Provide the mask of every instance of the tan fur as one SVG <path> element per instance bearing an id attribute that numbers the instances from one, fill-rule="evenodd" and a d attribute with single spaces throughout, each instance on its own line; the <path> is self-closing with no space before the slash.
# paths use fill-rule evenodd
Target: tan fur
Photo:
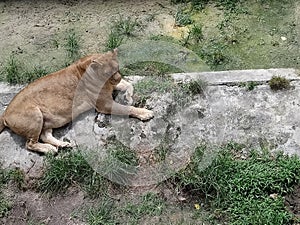
<path id="1" fill-rule="evenodd" d="M 16 95 L 0 118 L 0 132 L 3 130 L 4 126 L 8 127 L 14 132 L 27 138 L 26 147 L 30 150 L 41 152 L 56 152 L 58 147 L 70 146 L 70 143 L 57 140 L 52 135 L 52 129 L 60 127 L 70 122 L 74 118 L 80 114 L 94 107 L 99 112 L 108 114 L 125 115 L 130 115 L 138 118 L 142 120 L 147 120 L 153 117 L 153 112 L 143 108 L 137 108 L 130 106 L 120 105 L 113 100 L 112 94 L 113 90 L 120 90 L 127 91 L 126 96 L 130 102 L 133 89 L 129 83 L 121 79 L 117 59 L 117 51 L 116 50 L 103 54 L 94 54 L 83 58 L 66 68 L 41 78 L 28 85 Z M 44 143 L 38 143 L 40 138 Z"/>
<path id="2" fill-rule="evenodd" d="M 4 121 L 2 116 L 0 116 L 0 134 L 5 127 L 4 122 Z"/>

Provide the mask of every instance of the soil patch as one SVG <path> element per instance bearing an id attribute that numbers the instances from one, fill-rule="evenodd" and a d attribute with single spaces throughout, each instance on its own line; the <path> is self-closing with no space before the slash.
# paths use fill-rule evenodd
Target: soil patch
<path id="1" fill-rule="evenodd" d="M 7 217 L 0 220 L 0 224 L 11 225 L 19 225 L 37 224 L 58 225 L 58 224 L 75 225 L 84 224 L 72 216 L 75 210 L 76 210 L 82 206 L 84 202 L 84 196 L 83 192 L 73 188 L 63 195 L 59 195 L 51 198 L 31 190 L 25 191 L 14 192 L 10 194 L 13 202 L 12 209 Z"/>
<path id="2" fill-rule="evenodd" d="M 300 185 L 296 186 L 293 192 L 287 196 L 285 198 L 285 203 L 289 211 L 293 213 L 294 214 L 296 218 L 300 219 Z"/>

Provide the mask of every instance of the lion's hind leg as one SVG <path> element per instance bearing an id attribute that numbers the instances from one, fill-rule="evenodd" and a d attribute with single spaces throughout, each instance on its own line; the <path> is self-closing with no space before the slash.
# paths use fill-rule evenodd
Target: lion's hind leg
<path id="1" fill-rule="evenodd" d="M 29 150 L 43 153 L 47 153 L 49 152 L 53 153 L 57 152 L 57 148 L 53 145 L 40 143 L 38 142 L 43 126 L 43 115 L 38 107 L 28 106 L 21 112 L 13 109 L 6 113 L 4 118 L 7 125 L 13 132 L 22 136 L 26 137 L 27 141 L 26 144 L 26 148 Z"/>
<path id="2" fill-rule="evenodd" d="M 40 137 L 43 142 L 53 145 L 57 147 L 72 147 L 71 143 L 62 141 L 59 140 L 54 137 L 53 137 L 52 133 L 52 129 L 47 129 L 43 130 Z"/>

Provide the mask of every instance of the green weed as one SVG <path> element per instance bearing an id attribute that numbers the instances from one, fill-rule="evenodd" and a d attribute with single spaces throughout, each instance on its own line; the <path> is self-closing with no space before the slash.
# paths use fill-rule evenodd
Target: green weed
<path id="1" fill-rule="evenodd" d="M 134 85 L 135 93 L 136 96 L 138 97 L 136 105 L 138 105 L 142 107 L 146 102 L 147 98 L 148 100 L 154 92 L 163 93 L 167 93 L 172 91 L 174 86 L 174 84 L 170 78 L 166 77 L 156 76 L 152 76 L 154 77 L 147 77 L 140 81 Z"/>
<path id="2" fill-rule="evenodd" d="M 165 93 L 170 92 L 174 86 L 174 84 L 170 78 L 166 77 L 146 77 L 141 81 L 136 84 L 135 85 L 135 92 L 138 94 L 143 94 L 150 95 L 154 92 Z"/>
<path id="3" fill-rule="evenodd" d="M 4 66 L 4 72 L 7 82 L 11 83 L 9 84 L 14 84 L 19 83 L 19 81 L 21 77 L 21 71 L 20 64 L 14 56 L 15 55 L 11 55 L 8 61 L 7 62 L 6 66 Z"/>
<path id="4" fill-rule="evenodd" d="M 273 76 L 269 82 L 269 85 L 272 90 L 276 91 L 277 90 L 281 90 L 288 89 L 292 86 L 290 86 L 290 81 L 283 77 L 277 76 Z"/>
<path id="5" fill-rule="evenodd" d="M 192 9 L 199 10 L 201 10 L 205 8 L 208 3 L 210 3 L 216 5 L 216 6 L 228 11 L 232 12 L 236 12 L 237 6 L 244 0 L 171 0 L 171 3 L 177 4 L 182 3 L 191 3 Z"/>
<path id="6" fill-rule="evenodd" d="M 218 150 L 212 150 L 218 152 L 217 156 L 209 167 L 202 171 L 201 162 L 204 152 L 208 150 L 205 145 L 197 148 L 191 163 L 187 169 L 177 174 L 182 186 L 191 190 L 197 190 L 198 195 L 204 193 L 208 202 L 215 210 L 220 211 L 223 217 L 227 218 L 230 224 L 267 224 L 288 224 L 292 218 L 291 214 L 286 211 L 284 205 L 283 196 L 291 191 L 294 185 L 299 182 L 300 160 L 295 156 L 289 157 L 280 153 L 273 155 L 251 150 L 247 158 L 239 158 L 242 154 L 242 147 L 230 144 Z M 269 196 L 274 193 L 278 194 L 278 198 L 274 199 Z"/>
<path id="7" fill-rule="evenodd" d="M 137 19 L 134 19 L 130 17 L 124 18 L 120 16 L 118 20 L 114 21 L 111 28 L 115 33 L 119 35 L 132 36 L 133 34 L 140 25 L 137 21 Z"/>
<path id="8" fill-rule="evenodd" d="M 125 37 L 133 36 L 133 35 L 136 30 L 140 25 L 137 21 L 136 19 L 132 19 L 131 17 L 125 18 L 124 18 L 120 16 L 118 20 L 114 21 L 113 22 L 110 28 L 111 30 L 109 34 L 108 38 L 105 45 L 107 51 L 108 50 L 112 50 L 120 46 L 123 42 Z"/>
<path id="9" fill-rule="evenodd" d="M 24 184 L 24 174 L 18 169 L 0 169 L 0 218 L 5 217 L 11 208 L 12 206 L 11 202 L 7 199 L 3 193 L 3 190 L 8 183 L 8 182 L 12 181 L 18 188 L 22 188 Z"/>
<path id="10" fill-rule="evenodd" d="M 198 25 L 193 25 L 191 29 L 189 31 L 187 36 L 185 37 L 183 37 L 181 41 L 183 46 L 193 45 L 197 45 L 199 44 L 201 40 L 203 40 L 202 26 Z"/>
<path id="11" fill-rule="evenodd" d="M 160 34 L 161 35 L 156 35 L 150 36 L 149 40 L 150 38 L 150 40 L 159 41 L 163 41 L 172 43 L 176 44 L 180 44 L 180 42 L 178 40 L 171 36 L 162 35 Z"/>
<path id="12" fill-rule="evenodd" d="M 259 83 L 254 81 L 250 81 L 248 82 L 244 82 L 239 85 L 240 87 L 244 87 L 247 89 L 245 90 L 251 91 L 255 89 L 255 87 L 259 85 Z"/>
<path id="13" fill-rule="evenodd" d="M 196 80 L 193 80 L 189 82 L 182 84 L 181 87 L 186 94 L 189 95 L 193 96 L 199 94 L 203 94 L 207 86 L 207 82 L 204 81 L 200 79 Z"/>
<path id="14" fill-rule="evenodd" d="M 30 220 L 26 221 L 27 224 L 25 225 L 47 225 L 45 223 L 41 222 L 36 222 L 32 219 L 28 219 Z"/>
<path id="15" fill-rule="evenodd" d="M 23 84 L 31 82 L 47 74 L 48 74 L 48 70 L 40 66 L 34 66 L 32 70 L 26 69 L 24 65 L 13 55 L 12 54 L 4 67 L 4 68 L 2 72 L 4 75 L 6 81 L 11 84 Z"/>
<path id="16" fill-rule="evenodd" d="M 127 164 L 127 165 L 136 166 L 138 165 L 138 159 L 136 153 L 128 147 L 127 147 L 120 142 L 114 141 L 114 143 L 109 145 L 108 147 L 108 151 L 111 155 L 111 156 L 115 158 L 121 162 Z"/>
<path id="17" fill-rule="evenodd" d="M 111 31 L 108 37 L 108 40 L 106 42 L 106 50 L 112 50 L 120 46 L 122 43 L 124 39 L 124 37 L 118 33 L 114 31 Z"/>
<path id="18" fill-rule="evenodd" d="M 11 207 L 10 203 L 4 195 L 3 196 L 2 190 L 4 186 L 9 180 L 9 176 L 8 171 L 1 169 L 0 170 L 0 218 L 6 216 L 9 211 Z"/>
<path id="19" fill-rule="evenodd" d="M 79 37 L 74 30 L 69 30 L 67 34 L 66 40 L 65 47 L 67 53 L 67 57 L 71 60 L 73 61 L 78 59 L 80 56 L 80 39 Z"/>
<path id="20" fill-rule="evenodd" d="M 33 70 L 29 71 L 29 70 L 23 72 L 22 77 L 19 82 L 20 83 L 29 83 L 35 80 L 48 74 L 49 72 L 48 70 L 40 66 L 34 66 Z"/>
<path id="21" fill-rule="evenodd" d="M 164 200 L 156 194 L 152 193 L 147 193 L 141 197 L 141 201 L 140 202 L 135 204 L 131 203 L 128 203 L 125 208 L 125 213 L 129 216 L 133 223 L 137 223 L 142 217 L 146 215 L 151 216 L 157 216 L 161 215 L 166 206 L 166 204 Z"/>
<path id="22" fill-rule="evenodd" d="M 66 152 L 55 157 L 49 154 L 46 159 L 46 168 L 45 172 L 38 185 L 38 190 L 44 192 L 52 194 L 60 193 L 64 192 L 72 185 L 77 185 L 81 187 L 86 190 L 89 195 L 93 197 L 103 194 L 106 186 L 105 179 L 96 174 L 93 169 L 88 163 L 80 151 L 74 151 L 70 152 Z"/>
<path id="23" fill-rule="evenodd" d="M 193 20 L 192 22 L 191 16 L 188 12 L 184 12 L 182 9 L 178 9 L 178 10 L 175 15 L 175 24 L 178 26 L 186 26 L 192 24 Z"/>
<path id="24" fill-rule="evenodd" d="M 202 26 L 200 25 L 193 25 L 190 31 L 189 32 L 190 39 L 195 43 L 193 44 L 198 44 L 202 39 L 203 41 L 203 35 Z"/>
<path id="25" fill-rule="evenodd" d="M 225 51 L 226 47 L 226 46 L 224 43 L 212 40 L 208 45 L 204 46 L 202 46 L 198 53 L 205 61 L 205 62 L 213 68 L 217 68 L 217 66 L 224 64 L 228 61 L 227 58 Z"/>
<path id="26" fill-rule="evenodd" d="M 101 199 L 100 202 L 100 204 L 95 207 L 90 208 L 86 214 L 87 224 L 90 225 L 113 225 L 118 224 L 112 212 L 114 209 L 114 204 L 111 200 L 105 199 Z"/>
<path id="27" fill-rule="evenodd" d="M 2 193 L 0 193 L 0 218 L 1 218 L 7 215 L 7 214 L 11 208 L 11 203 L 4 197 Z"/>

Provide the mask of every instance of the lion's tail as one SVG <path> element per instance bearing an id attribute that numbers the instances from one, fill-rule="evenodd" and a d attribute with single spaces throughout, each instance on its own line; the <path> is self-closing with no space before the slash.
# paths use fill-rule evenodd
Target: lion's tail
<path id="1" fill-rule="evenodd" d="M 0 134 L 2 132 L 5 127 L 4 120 L 3 116 L 1 114 L 0 117 Z"/>

